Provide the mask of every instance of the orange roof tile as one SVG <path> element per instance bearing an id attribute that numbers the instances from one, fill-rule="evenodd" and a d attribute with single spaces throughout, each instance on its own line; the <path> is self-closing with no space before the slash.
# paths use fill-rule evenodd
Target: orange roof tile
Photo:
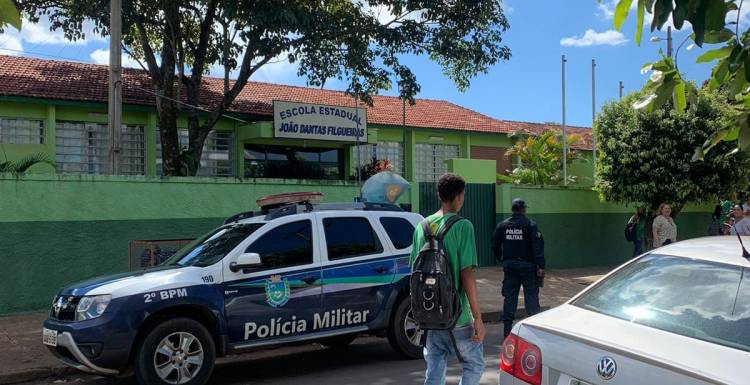
<path id="1" fill-rule="evenodd" d="M 0 55 L 0 96 L 15 96 L 61 100 L 107 103 L 108 75 L 107 66 L 72 62 Z M 414 106 L 407 104 L 406 125 L 413 127 L 492 133 L 507 133 L 522 131 L 536 134 L 546 129 L 559 129 L 559 126 L 545 124 L 499 120 L 443 100 L 417 99 Z M 271 116 L 273 112 L 273 100 L 278 100 L 346 106 L 355 106 L 352 96 L 340 91 L 282 85 L 250 81 L 230 107 L 230 112 Z M 134 69 L 123 69 L 123 100 L 124 104 L 154 106 L 151 81 L 145 71 Z M 402 102 L 400 98 L 388 96 L 373 96 L 373 106 L 367 108 L 367 123 L 398 126 L 402 125 Z M 203 90 L 199 106 L 208 109 L 217 103 L 223 93 L 223 78 L 204 77 Z M 590 129 L 581 127 L 569 127 L 567 132 L 581 134 L 586 138 L 584 147 L 590 148 Z"/>

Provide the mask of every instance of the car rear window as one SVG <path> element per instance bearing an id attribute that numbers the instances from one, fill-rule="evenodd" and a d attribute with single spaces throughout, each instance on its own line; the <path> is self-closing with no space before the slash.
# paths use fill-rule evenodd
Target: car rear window
<path id="1" fill-rule="evenodd" d="M 381 217 L 380 221 L 392 243 L 396 249 L 402 249 L 411 247 L 413 240 L 414 227 L 407 219 L 396 217 Z"/>
<path id="2" fill-rule="evenodd" d="M 750 277 L 743 277 L 743 267 L 662 255 L 650 255 L 633 262 L 602 282 L 575 301 L 573 305 L 625 320 L 689 337 L 750 352 Z"/>

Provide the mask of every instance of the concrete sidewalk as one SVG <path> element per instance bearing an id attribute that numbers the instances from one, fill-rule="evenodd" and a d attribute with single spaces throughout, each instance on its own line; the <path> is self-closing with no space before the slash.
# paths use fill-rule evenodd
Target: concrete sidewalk
<path id="1" fill-rule="evenodd" d="M 61 374 L 73 371 L 57 361 L 41 343 L 41 326 L 48 312 L 40 312 L 7 316 L 0 316 L 0 374 L 0 384 L 12 384 Z M 544 287 L 541 291 L 540 300 L 543 310 L 560 305 L 611 269 L 609 268 L 585 268 L 581 269 L 554 270 L 548 271 Z M 480 268 L 477 273 L 479 297 L 485 322 L 498 322 L 502 315 L 501 283 L 503 279 L 503 273 L 501 267 Z M 517 314 L 519 318 L 524 316 L 523 300 L 521 295 Z M 241 355 L 227 358 L 233 360 L 241 359 Z"/>

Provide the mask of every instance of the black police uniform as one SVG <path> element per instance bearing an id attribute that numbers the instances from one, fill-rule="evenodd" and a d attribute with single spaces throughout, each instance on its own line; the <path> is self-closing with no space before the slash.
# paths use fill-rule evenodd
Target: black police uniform
<path id="1" fill-rule="evenodd" d="M 535 223 L 522 214 L 514 213 L 511 217 L 498 224 L 493 235 L 493 252 L 503 266 L 504 276 L 502 291 L 504 297 L 503 318 L 505 337 L 509 334 L 514 321 L 520 287 L 523 286 L 525 308 L 529 316 L 540 312 L 539 298 L 539 287 L 540 281 L 537 275 L 537 269 L 545 269 L 544 248 L 543 236 Z"/>

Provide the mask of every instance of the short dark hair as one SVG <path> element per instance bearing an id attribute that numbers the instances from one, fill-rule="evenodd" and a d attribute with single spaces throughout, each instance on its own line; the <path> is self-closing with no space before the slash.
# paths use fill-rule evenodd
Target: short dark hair
<path id="1" fill-rule="evenodd" d="M 461 176 L 451 173 L 445 173 L 439 178 L 437 187 L 439 199 L 443 202 L 451 202 L 461 193 L 465 190 L 466 181 Z"/>

